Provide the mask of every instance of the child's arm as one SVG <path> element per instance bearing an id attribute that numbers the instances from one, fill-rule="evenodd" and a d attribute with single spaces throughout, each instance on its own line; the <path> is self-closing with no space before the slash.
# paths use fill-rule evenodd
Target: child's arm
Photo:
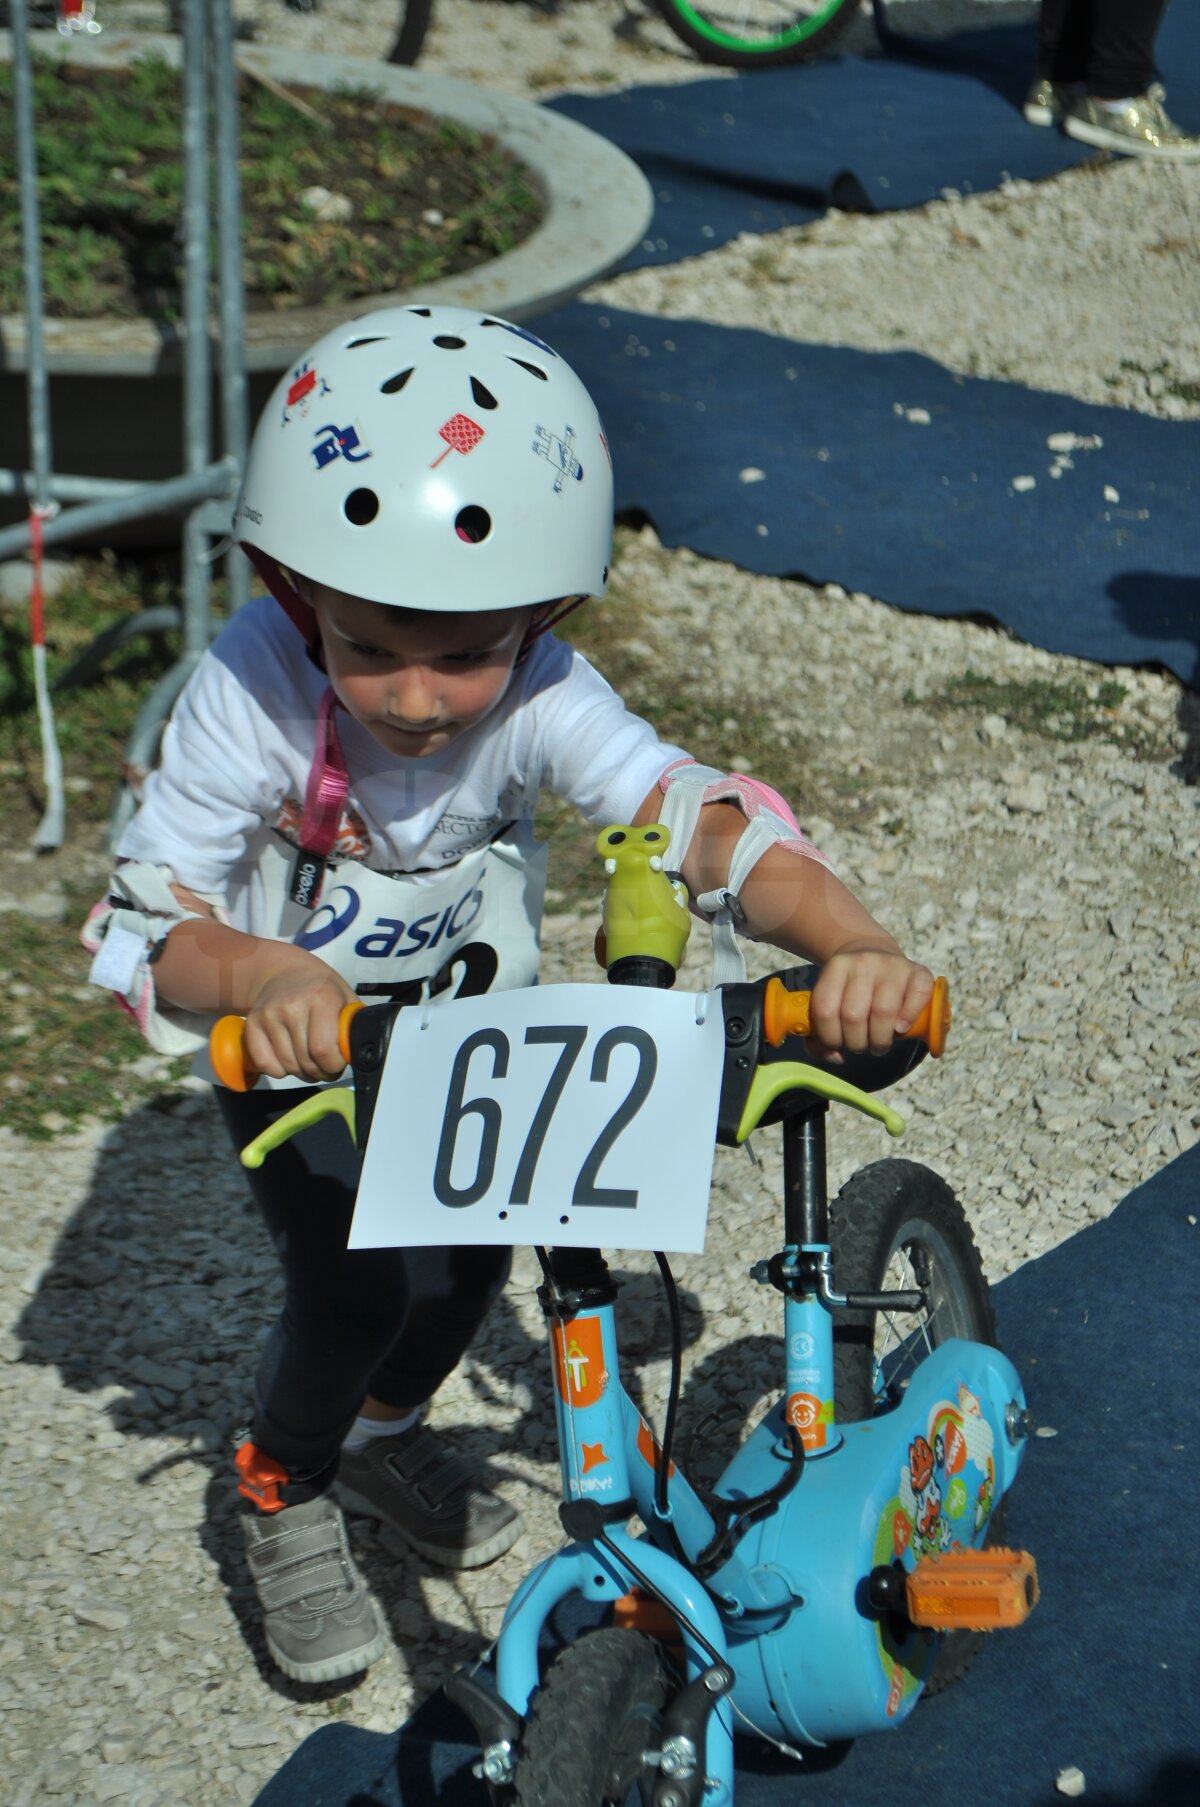
<path id="1" fill-rule="evenodd" d="M 748 933 L 823 967 L 811 1001 L 812 1036 L 826 1049 L 886 1051 L 896 1033 L 910 1027 L 932 994 L 933 978 L 927 968 L 910 962 L 896 943 L 825 864 L 772 845 L 754 866 L 739 895 Z M 721 887 L 728 874 L 730 858 L 747 822 L 736 805 L 718 802 L 703 805 L 682 873 L 693 897 Z M 634 817 L 639 826 L 659 820 L 663 792 L 656 786 Z"/>
<path id="2" fill-rule="evenodd" d="M 248 1062 L 260 1072 L 275 1078 L 291 1075 L 316 1083 L 339 1076 L 346 1065 L 338 1047 L 338 1018 L 342 1007 L 356 996 L 350 987 L 318 957 L 292 944 L 249 935 L 216 920 L 209 905 L 182 886 L 171 886 L 177 898 L 203 918 L 181 921 L 168 933 L 154 967 L 155 990 L 162 999 L 181 1008 L 200 1013 L 235 1012 L 246 1015 L 245 1048 Z"/>

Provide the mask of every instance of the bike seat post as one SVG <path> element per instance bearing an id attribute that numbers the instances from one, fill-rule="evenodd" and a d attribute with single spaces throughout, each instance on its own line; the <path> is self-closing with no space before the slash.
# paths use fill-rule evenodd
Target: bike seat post
<path id="1" fill-rule="evenodd" d="M 784 1192 L 784 1240 L 787 1245 L 796 1248 L 827 1244 L 829 1240 L 826 1153 L 826 1128 L 827 1102 L 821 1098 L 787 1115 L 783 1124 Z"/>

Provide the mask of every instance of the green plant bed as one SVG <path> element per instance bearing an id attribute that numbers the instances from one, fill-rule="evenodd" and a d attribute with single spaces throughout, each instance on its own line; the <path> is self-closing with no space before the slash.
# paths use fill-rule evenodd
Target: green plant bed
<path id="1" fill-rule="evenodd" d="M 544 209 L 535 181 L 515 157 L 470 128 L 387 105 L 367 90 L 288 89 L 290 100 L 259 80 L 241 78 L 239 95 L 245 280 L 250 310 L 279 310 L 341 302 L 422 284 L 484 264 L 515 247 L 539 225 Z M 34 74 L 46 313 L 59 318 L 178 317 L 182 186 L 179 74 L 165 63 L 151 57 L 114 70 L 38 60 Z M 12 69 L 0 65 L 0 315 L 22 312 L 20 225 L 11 103 Z"/>

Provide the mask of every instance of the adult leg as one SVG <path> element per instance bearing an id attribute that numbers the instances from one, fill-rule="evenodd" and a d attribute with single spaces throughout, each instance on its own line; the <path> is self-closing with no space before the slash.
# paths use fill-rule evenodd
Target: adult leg
<path id="1" fill-rule="evenodd" d="M 1157 78 L 1154 47 L 1167 0 L 1091 0 L 1091 32 L 1083 78 L 1088 95 L 1101 100 L 1120 100 L 1145 94 Z"/>
<path id="2" fill-rule="evenodd" d="M 1200 139 L 1179 128 L 1165 111 L 1163 90 L 1156 80 L 1154 47 L 1166 0 L 1092 0 L 1092 28 L 1082 93 L 1070 102 L 1062 121 L 1066 134 L 1091 146 L 1151 160 L 1200 161 Z"/>
<path id="3" fill-rule="evenodd" d="M 1038 25 L 1036 74 L 1058 86 L 1071 86 L 1084 80 L 1095 0 L 1042 0 Z"/>

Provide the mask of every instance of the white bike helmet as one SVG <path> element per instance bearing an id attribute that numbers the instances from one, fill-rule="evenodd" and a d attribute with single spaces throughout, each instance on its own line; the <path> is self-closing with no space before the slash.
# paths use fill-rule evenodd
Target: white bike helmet
<path id="1" fill-rule="evenodd" d="M 255 430 L 235 519 L 235 534 L 260 574 L 299 625 L 310 616 L 286 576 L 290 571 L 377 603 L 459 614 L 600 594 L 607 580 L 613 521 L 611 460 L 595 405 L 577 376 L 551 348 L 519 326 L 473 310 L 416 305 L 372 311 L 328 333 L 280 380 Z"/>

